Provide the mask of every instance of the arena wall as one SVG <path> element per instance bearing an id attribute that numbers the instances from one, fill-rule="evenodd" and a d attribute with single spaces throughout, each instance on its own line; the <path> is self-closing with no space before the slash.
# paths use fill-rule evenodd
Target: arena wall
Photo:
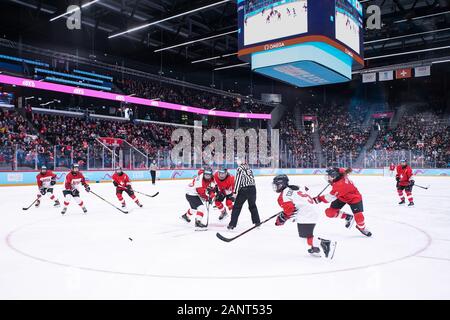
<path id="1" fill-rule="evenodd" d="M 0 173 L 0 186 L 11 186 L 32 185 L 36 184 L 37 171 L 4 171 Z M 272 176 L 277 174 L 298 175 L 324 175 L 326 169 L 281 169 L 265 168 L 263 169 L 254 169 L 255 176 Z M 186 179 L 190 179 L 197 174 L 197 169 L 178 169 L 176 170 L 159 170 L 157 173 L 157 178 L 163 180 Z M 106 182 L 111 181 L 113 171 L 104 170 L 102 171 L 83 171 L 86 179 L 92 183 Z M 450 177 L 450 169 L 413 169 L 414 175 L 425 176 L 441 176 Z M 129 171 L 125 170 L 132 181 L 140 181 L 151 180 L 149 171 L 145 170 L 133 170 Z M 383 169 L 353 169 L 352 175 L 383 176 Z M 64 182 L 65 176 L 67 171 L 56 171 L 58 184 Z M 234 169 L 229 171 L 234 174 Z"/>

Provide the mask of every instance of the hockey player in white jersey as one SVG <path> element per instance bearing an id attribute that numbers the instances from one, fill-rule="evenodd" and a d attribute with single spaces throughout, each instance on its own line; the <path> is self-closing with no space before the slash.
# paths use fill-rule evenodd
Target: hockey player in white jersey
<path id="1" fill-rule="evenodd" d="M 287 176 L 283 174 L 281 175 L 277 175 L 273 180 L 273 187 L 274 191 L 280 194 L 278 198 L 278 203 L 283 210 L 277 218 L 275 225 L 280 226 L 284 224 L 287 220 L 296 216 L 297 225 L 299 236 L 306 239 L 307 243 L 310 247 L 307 251 L 313 255 L 322 255 L 329 259 L 333 258 L 336 245 L 336 242 L 319 238 L 314 235 L 314 229 L 319 216 L 319 212 L 316 208 L 317 205 L 312 198 L 307 192 L 306 188 L 301 188 L 294 185 L 289 185 L 289 180 Z"/>
<path id="2" fill-rule="evenodd" d="M 186 198 L 190 205 L 190 209 L 186 213 L 182 215 L 182 219 L 190 223 L 192 216 L 195 216 L 195 224 L 196 228 L 200 229 L 204 229 L 208 226 L 203 223 L 203 218 L 205 214 L 208 214 L 204 202 L 210 205 L 213 201 L 215 197 L 215 184 L 213 176 L 213 172 L 211 168 L 206 168 L 203 170 L 199 171 L 199 175 L 188 185 L 186 192 Z"/>

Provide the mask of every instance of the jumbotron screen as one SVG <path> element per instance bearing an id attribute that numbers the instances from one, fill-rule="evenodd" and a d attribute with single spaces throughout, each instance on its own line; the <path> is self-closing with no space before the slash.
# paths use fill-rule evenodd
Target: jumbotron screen
<path id="1" fill-rule="evenodd" d="M 345 48 L 345 52 L 362 60 L 363 46 L 363 8 L 358 0 L 238 0 L 239 40 L 239 56 L 245 56 L 256 52 L 274 49 L 307 41 L 314 41 L 314 36 L 324 36 Z"/>

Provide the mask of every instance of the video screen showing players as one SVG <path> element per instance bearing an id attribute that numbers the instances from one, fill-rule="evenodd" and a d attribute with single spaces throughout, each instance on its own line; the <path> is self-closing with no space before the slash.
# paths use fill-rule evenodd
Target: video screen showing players
<path id="1" fill-rule="evenodd" d="M 363 24 L 362 15 L 362 7 L 358 0 L 336 0 L 335 24 L 336 30 L 336 39 L 342 42 L 349 47 L 359 54 L 361 53 L 361 45 L 360 40 L 361 32 Z"/>
<path id="2" fill-rule="evenodd" d="M 244 25 L 244 46 L 279 39 L 308 32 L 308 8 L 306 0 L 245 0 Z"/>

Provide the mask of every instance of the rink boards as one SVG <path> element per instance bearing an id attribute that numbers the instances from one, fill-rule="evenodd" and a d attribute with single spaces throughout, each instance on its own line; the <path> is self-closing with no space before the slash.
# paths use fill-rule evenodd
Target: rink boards
<path id="1" fill-rule="evenodd" d="M 5 171 L 0 173 L 0 186 L 23 185 L 32 185 L 36 183 L 36 171 Z M 264 176 L 280 174 L 295 175 L 324 175 L 326 169 L 281 169 L 265 168 L 263 169 L 253 169 L 255 176 Z M 161 170 L 157 171 L 157 179 L 167 180 L 182 179 L 191 179 L 197 174 L 198 170 L 194 169 L 187 170 L 185 169 L 179 169 L 175 170 Z M 88 181 L 97 183 L 111 181 L 113 171 L 82 171 Z M 450 169 L 413 169 L 413 175 L 432 176 L 450 176 Z M 138 181 L 151 180 L 150 172 L 146 170 L 125 170 L 132 181 Z M 383 169 L 353 169 L 353 175 L 379 176 L 383 175 Z M 57 182 L 62 183 L 64 181 L 67 171 L 56 171 L 57 178 Z M 234 174 L 234 170 L 229 171 Z"/>

